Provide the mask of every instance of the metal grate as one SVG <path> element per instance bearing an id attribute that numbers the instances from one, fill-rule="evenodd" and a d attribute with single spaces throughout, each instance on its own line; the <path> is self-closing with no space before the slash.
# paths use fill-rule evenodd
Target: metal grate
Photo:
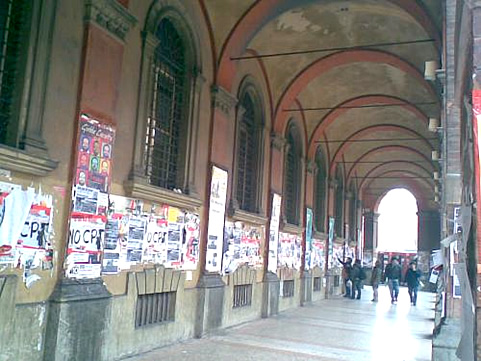
<path id="1" fill-rule="evenodd" d="M 339 287 L 340 285 L 340 277 L 339 275 L 335 275 L 333 279 L 333 283 L 334 287 Z"/>
<path id="2" fill-rule="evenodd" d="M 313 280 L 313 291 L 316 292 L 322 291 L 321 290 L 321 277 L 314 277 Z"/>
<path id="3" fill-rule="evenodd" d="M 252 302 L 252 284 L 244 284 L 240 285 L 235 285 L 234 287 L 233 304 L 233 308 L 237 308 L 241 307 L 250 306 Z"/>
<path id="4" fill-rule="evenodd" d="M 284 280 L 283 283 L 282 296 L 286 298 L 293 297 L 295 288 L 294 287 L 294 280 Z"/>
<path id="5" fill-rule="evenodd" d="M 255 106 L 250 95 L 247 92 L 242 99 L 241 104 L 245 110 L 245 112 L 239 125 L 238 143 L 237 180 L 237 198 L 240 209 L 251 212 L 256 212 L 257 182 L 258 160 L 259 139 L 258 130 L 258 123 L 255 118 Z"/>
<path id="6" fill-rule="evenodd" d="M 325 202 L 326 196 L 326 178 L 324 165 L 319 151 L 316 156 L 316 162 L 318 170 L 316 175 L 315 192 L 315 219 L 316 229 L 321 232 L 325 232 L 325 222 L 326 206 Z"/>
<path id="7" fill-rule="evenodd" d="M 175 314 L 176 292 L 165 292 L 161 293 L 139 295 L 137 299 L 135 322 L 135 327 L 143 327 L 148 325 L 171 321 L 175 321 Z"/>
<path id="8" fill-rule="evenodd" d="M 31 2 L 24 0 L 2 0 L 0 3 L 0 143 L 16 146 L 16 136 L 17 130 L 13 119 L 16 106 L 20 99 L 19 82 L 20 74 L 22 63 L 20 60 L 23 49 L 27 47 L 26 38 L 28 31 L 28 17 L 30 10 Z"/>
<path id="9" fill-rule="evenodd" d="M 298 148 L 299 146 L 293 133 L 294 129 L 291 127 L 287 137 L 287 142 L 288 148 L 286 158 L 286 165 L 285 196 L 286 197 L 285 206 L 286 219 L 289 224 L 298 224 L 299 219 L 300 179 L 300 153 Z"/>
<path id="10" fill-rule="evenodd" d="M 184 108 L 188 97 L 186 93 L 187 85 L 185 54 L 184 44 L 179 34 L 172 23 L 167 19 L 163 19 L 160 23 L 156 35 L 160 44 L 156 49 L 153 67 L 153 79 L 152 100 L 147 121 L 147 131 L 145 141 L 145 153 L 146 174 L 151 184 L 168 189 L 180 188 L 180 171 L 183 167 L 183 151 L 186 135 L 186 116 L 187 112 Z"/>

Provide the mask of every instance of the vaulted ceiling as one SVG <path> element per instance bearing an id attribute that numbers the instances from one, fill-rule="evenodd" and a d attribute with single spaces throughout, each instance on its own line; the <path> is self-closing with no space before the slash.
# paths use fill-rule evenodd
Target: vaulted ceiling
<path id="1" fill-rule="evenodd" d="M 437 134 L 428 131 L 428 119 L 440 117 L 439 91 L 434 83 L 425 80 L 423 75 L 425 62 L 431 60 L 439 61 L 441 45 L 442 2 L 437 0 L 262 0 L 202 0 L 210 24 L 212 40 L 217 61 L 216 82 L 235 94 L 233 87 L 236 70 L 243 62 L 258 62 L 268 85 L 272 107 L 273 131 L 283 133 L 289 119 L 296 117 L 301 118 L 308 143 L 305 152 L 311 160 L 319 146 L 322 150 L 332 176 L 339 163 L 344 171 L 347 185 L 354 181 L 366 207 L 374 207 L 382 194 L 395 187 L 406 187 L 416 196 L 421 209 L 435 208 L 433 171 L 438 171 L 439 163 L 431 161 L 431 152 L 440 148 Z"/>

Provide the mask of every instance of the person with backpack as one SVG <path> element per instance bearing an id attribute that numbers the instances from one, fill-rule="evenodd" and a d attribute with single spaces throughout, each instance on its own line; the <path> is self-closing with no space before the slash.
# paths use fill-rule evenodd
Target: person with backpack
<path id="1" fill-rule="evenodd" d="M 352 292 L 351 298 L 360 300 L 361 298 L 362 283 L 365 278 L 365 272 L 362 267 L 360 259 L 356 259 L 356 260 L 352 268 L 351 274 L 351 278 L 353 283 Z"/>
<path id="2" fill-rule="evenodd" d="M 386 266 L 385 276 L 388 281 L 388 285 L 390 290 L 391 298 L 391 303 L 396 305 L 399 293 L 399 288 L 402 275 L 402 269 L 398 261 L 398 257 L 392 257 L 391 263 Z"/>

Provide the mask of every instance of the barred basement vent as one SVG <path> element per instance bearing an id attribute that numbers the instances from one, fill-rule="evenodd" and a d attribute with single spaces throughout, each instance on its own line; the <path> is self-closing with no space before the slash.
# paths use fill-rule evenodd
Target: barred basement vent
<path id="1" fill-rule="evenodd" d="M 283 281 L 282 296 L 285 297 L 293 297 L 294 295 L 294 280 L 285 280 Z"/>
<path id="2" fill-rule="evenodd" d="M 164 292 L 160 293 L 138 295 L 136 308 L 135 325 L 136 328 L 175 320 L 176 292 Z"/>
<path id="3" fill-rule="evenodd" d="M 335 275 L 334 277 L 333 284 L 334 282 L 334 287 L 339 287 L 340 285 L 340 277 L 339 275 Z"/>
<path id="4" fill-rule="evenodd" d="M 240 285 L 235 285 L 234 287 L 233 304 L 233 308 L 236 308 L 241 307 L 250 306 L 252 302 L 252 284 L 244 284 Z"/>
<path id="5" fill-rule="evenodd" d="M 313 291 L 316 292 L 321 291 L 321 277 L 314 277 L 313 280 Z"/>

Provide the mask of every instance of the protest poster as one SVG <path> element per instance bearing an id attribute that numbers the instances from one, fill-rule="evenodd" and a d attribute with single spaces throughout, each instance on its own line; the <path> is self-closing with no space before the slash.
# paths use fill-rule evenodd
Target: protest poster
<path id="1" fill-rule="evenodd" d="M 324 270 L 325 260 L 325 254 L 324 250 L 325 246 L 325 241 L 322 241 L 317 239 L 313 239 L 312 243 L 311 256 L 311 269 L 317 267 L 321 268 L 321 270 Z"/>
<path id="2" fill-rule="evenodd" d="M 311 208 L 306 208 L 306 228 L 305 232 L 306 238 L 306 242 L 305 263 L 305 269 L 308 270 L 311 268 L 311 264 L 312 262 L 311 258 L 312 244 L 312 236 L 313 226 L 312 222 L 313 218 L 313 212 Z"/>
<path id="3" fill-rule="evenodd" d="M 106 218 L 103 216 L 80 213 L 72 213 L 70 223 L 66 264 L 67 266 L 66 277 L 77 278 L 84 278 L 99 277 L 101 270 L 101 261 L 104 244 Z"/>
<path id="4" fill-rule="evenodd" d="M 281 202 L 281 196 L 274 193 L 272 200 L 272 205 L 270 226 L 269 235 L 269 246 L 268 267 L 268 271 L 275 273 L 277 272 L 278 260 L 279 231 L 280 218 Z"/>
<path id="5" fill-rule="evenodd" d="M 144 246 L 143 253 L 143 262 L 150 262 L 158 264 L 163 264 L 167 262 L 167 246 L 168 228 L 168 224 L 167 220 L 160 218 L 155 217 L 151 217 L 148 221 L 146 228 L 146 232 L 144 241 L 143 246 Z"/>
<path id="6" fill-rule="evenodd" d="M 74 200 L 73 211 L 76 212 L 89 214 L 96 215 L 97 213 L 99 198 L 99 194 L 98 190 L 85 187 L 78 185 L 74 188 L 73 196 Z"/>
<path id="7" fill-rule="evenodd" d="M 185 237 L 183 248 L 182 264 L 181 268 L 185 270 L 194 270 L 196 269 L 199 257 L 199 250 L 200 228 L 200 219 L 198 215 L 192 213 L 186 212 L 184 217 Z"/>
<path id="8" fill-rule="evenodd" d="M 223 246 L 224 229 L 225 211 L 227 192 L 228 172 L 213 165 L 212 170 L 212 175 L 210 196 L 209 217 L 207 241 L 206 262 L 205 268 L 209 272 L 221 272 L 221 266 Z"/>
<path id="9" fill-rule="evenodd" d="M 142 261 L 142 254 L 144 235 L 145 235 L 146 219 L 142 217 L 133 216 L 129 218 L 128 227 L 128 231 L 126 248 L 125 261 L 128 263 L 138 263 Z"/>

